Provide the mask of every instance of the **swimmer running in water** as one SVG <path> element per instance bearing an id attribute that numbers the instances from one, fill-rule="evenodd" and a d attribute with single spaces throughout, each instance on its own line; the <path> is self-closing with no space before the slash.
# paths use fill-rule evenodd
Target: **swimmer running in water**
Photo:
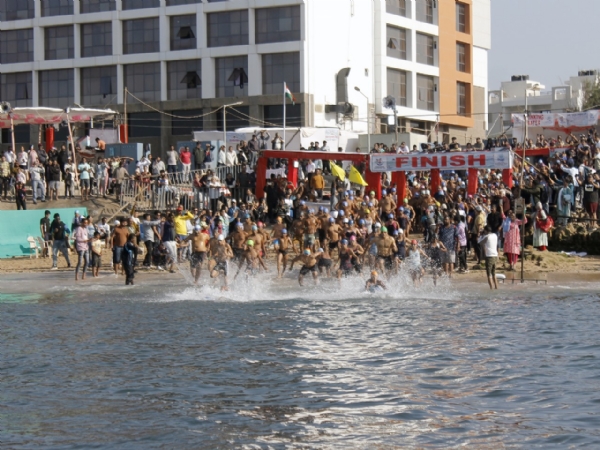
<path id="1" fill-rule="evenodd" d="M 287 229 L 283 228 L 280 237 L 276 240 L 277 246 L 277 266 L 278 278 L 282 278 L 284 273 L 286 269 L 287 263 L 288 253 L 293 247 L 293 240 L 289 237 Z"/>
<path id="2" fill-rule="evenodd" d="M 228 275 L 229 261 L 233 256 L 233 252 L 230 246 L 225 242 L 225 238 L 222 234 L 217 237 L 217 244 L 214 249 L 211 247 L 211 256 L 214 258 L 215 264 L 211 271 L 211 278 L 217 278 L 222 272 L 224 276 L 224 284 L 221 288 L 221 290 L 228 290 L 227 277 Z"/>
<path id="3" fill-rule="evenodd" d="M 369 291 L 375 288 L 379 287 L 385 290 L 387 288 L 383 282 L 378 279 L 378 272 L 374 270 L 373 270 L 370 277 L 366 282 L 365 288 L 368 292 Z"/>
<path id="4" fill-rule="evenodd" d="M 406 264 L 412 279 L 415 287 L 419 287 L 424 271 L 421 261 L 421 256 L 428 258 L 427 256 L 421 248 L 419 248 L 417 241 L 413 239 L 410 246 L 407 251 L 407 255 Z"/>
<path id="5" fill-rule="evenodd" d="M 201 267 L 205 260 L 210 239 L 209 235 L 200 231 L 203 229 L 207 230 L 208 226 L 204 221 L 201 226 L 197 224 L 194 228 L 194 232 L 182 241 L 185 242 L 192 241 L 192 253 L 190 259 L 190 267 L 191 273 L 194 278 L 194 283 L 197 285 L 201 275 Z"/>
<path id="6" fill-rule="evenodd" d="M 303 280 L 304 276 L 311 272 L 315 281 L 315 284 L 318 284 L 318 269 L 317 265 L 319 257 L 312 255 L 310 249 L 305 249 L 302 254 L 294 258 L 291 262 L 290 270 L 292 270 L 295 262 L 299 261 L 303 263 L 303 266 L 300 271 L 298 279 L 299 285 L 303 287 Z"/>
<path id="7" fill-rule="evenodd" d="M 242 270 L 242 266 L 246 263 L 246 267 L 245 272 L 247 276 L 252 276 L 256 274 L 259 270 L 261 265 L 267 272 L 269 270 L 264 263 L 259 251 L 255 249 L 255 244 L 253 240 L 249 240 L 246 242 L 246 246 L 242 254 L 239 264 L 238 271 L 234 277 L 234 281 Z"/>

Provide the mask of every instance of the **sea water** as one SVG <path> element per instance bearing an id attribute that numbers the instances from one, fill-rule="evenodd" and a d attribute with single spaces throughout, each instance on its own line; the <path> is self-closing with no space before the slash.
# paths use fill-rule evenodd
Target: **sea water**
<path id="1" fill-rule="evenodd" d="M 571 286 L 501 285 L 500 292 L 490 292 L 484 283 L 441 280 L 436 288 L 430 279 L 418 290 L 404 276 L 392 281 L 385 292 L 364 293 L 364 279 L 325 280 L 316 287 L 309 276 L 301 288 L 291 274 L 278 283 L 272 272 L 247 281 L 241 274 L 228 292 L 221 292 L 219 285 L 197 288 L 181 277 L 164 282 L 158 277 L 130 288 L 110 276 L 76 285 L 67 274 L 36 275 L 34 281 L 19 275 L 3 276 L 0 282 L 0 443 L 3 448 L 396 448 L 600 448 L 600 300 L 597 284 Z"/>

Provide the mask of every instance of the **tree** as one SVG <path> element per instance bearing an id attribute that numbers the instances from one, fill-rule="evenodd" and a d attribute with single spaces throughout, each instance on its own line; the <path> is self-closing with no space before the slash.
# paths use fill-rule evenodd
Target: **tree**
<path id="1" fill-rule="evenodd" d="M 583 103 L 582 110 L 595 109 L 600 109 L 600 79 L 597 79 L 593 82 L 585 82 L 583 89 Z"/>

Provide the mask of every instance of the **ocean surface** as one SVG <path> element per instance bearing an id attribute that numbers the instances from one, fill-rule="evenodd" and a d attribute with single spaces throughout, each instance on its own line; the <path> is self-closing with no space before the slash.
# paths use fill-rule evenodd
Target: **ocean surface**
<path id="1" fill-rule="evenodd" d="M 192 288 L 187 281 L 153 279 L 134 287 L 116 286 L 110 277 L 75 285 L 68 273 L 0 276 L 0 448 L 214 449 L 297 448 L 315 449 L 416 448 L 600 448 L 600 283 L 501 286 L 500 292 L 490 292 L 484 283 L 444 281 L 435 289 L 429 279 L 418 291 L 404 278 L 392 281 L 389 291 L 365 295 L 362 280 L 326 281 L 300 288 L 291 275 L 278 284 L 267 274 L 251 281 L 237 280 L 233 290 L 224 294 L 214 287 Z"/>

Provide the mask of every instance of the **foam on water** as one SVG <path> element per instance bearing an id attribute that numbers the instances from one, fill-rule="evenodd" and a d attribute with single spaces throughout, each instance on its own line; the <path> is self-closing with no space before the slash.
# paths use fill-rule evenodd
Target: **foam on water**
<path id="1" fill-rule="evenodd" d="M 460 297 L 448 278 L 437 279 L 437 286 L 434 285 L 431 277 L 424 277 L 421 287 L 415 288 L 408 274 L 402 273 L 384 281 L 389 289 L 378 292 L 365 292 L 366 275 L 359 275 L 343 278 L 340 282 L 335 278 L 319 278 L 317 286 L 310 275 L 304 277 L 304 286 L 299 285 L 297 279 L 297 271 L 286 273 L 282 279 L 275 279 L 276 275 L 272 270 L 266 273 L 262 272 L 253 277 L 246 277 L 242 272 L 234 282 L 230 274 L 229 290 L 225 291 L 220 290 L 224 279 L 208 279 L 206 270 L 202 275 L 199 286 L 195 286 L 189 270 L 179 267 L 187 285 L 183 290 L 171 293 L 160 298 L 150 299 L 150 301 L 165 302 L 190 301 L 215 301 L 238 302 L 303 300 L 313 301 L 360 300 L 367 298 L 397 300 L 404 298 L 443 299 L 456 299 Z"/>

